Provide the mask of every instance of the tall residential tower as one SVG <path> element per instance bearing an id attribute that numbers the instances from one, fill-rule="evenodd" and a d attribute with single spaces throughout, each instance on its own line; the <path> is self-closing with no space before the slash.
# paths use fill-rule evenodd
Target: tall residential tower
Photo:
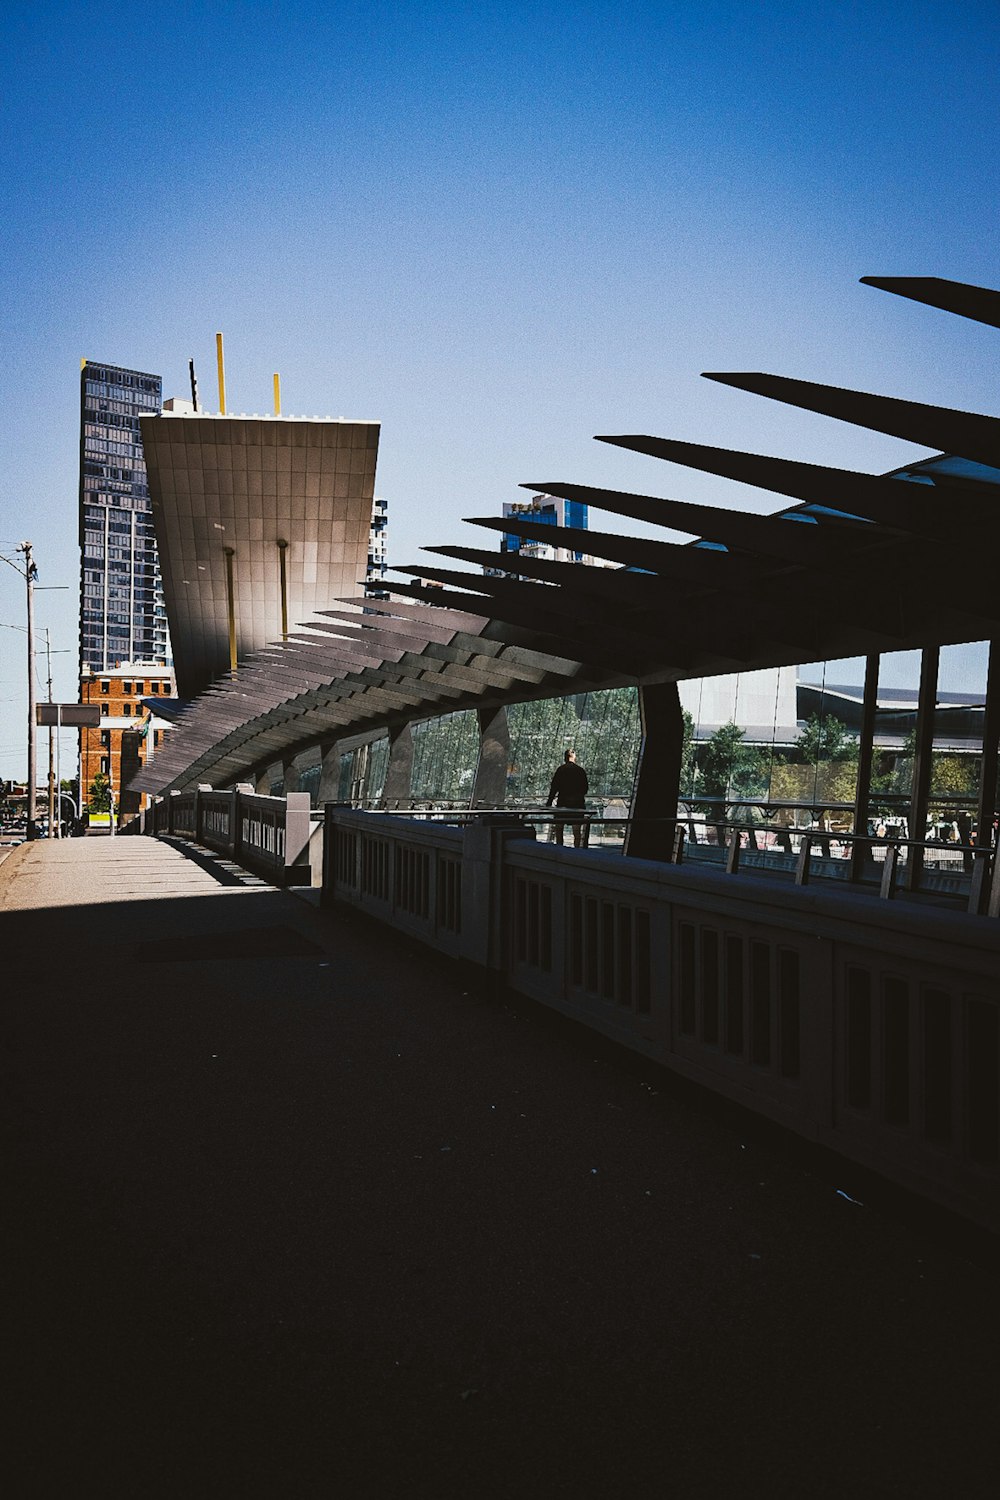
<path id="1" fill-rule="evenodd" d="M 82 678 L 90 672 L 105 672 L 133 662 L 170 665 L 170 648 L 138 415 L 161 410 L 162 379 L 157 375 L 84 360 L 81 370 L 80 561 L 81 565 L 80 661 Z"/>

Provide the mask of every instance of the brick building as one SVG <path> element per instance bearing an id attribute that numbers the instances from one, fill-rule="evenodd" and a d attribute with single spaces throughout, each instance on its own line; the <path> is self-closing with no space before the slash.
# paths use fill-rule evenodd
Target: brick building
<path id="1" fill-rule="evenodd" d="M 99 728 L 80 730 L 81 799 L 86 807 L 89 787 L 97 775 L 109 776 L 116 804 L 126 813 L 139 811 L 139 794 L 132 794 L 136 805 L 130 806 L 128 793 L 122 802 L 123 760 L 125 782 L 160 749 L 169 721 L 155 714 L 155 702 L 149 708 L 142 701 L 176 697 L 174 673 L 161 663 L 126 663 L 106 671 L 91 670 L 85 663 L 81 677 L 80 702 L 101 707 L 102 714 Z"/>

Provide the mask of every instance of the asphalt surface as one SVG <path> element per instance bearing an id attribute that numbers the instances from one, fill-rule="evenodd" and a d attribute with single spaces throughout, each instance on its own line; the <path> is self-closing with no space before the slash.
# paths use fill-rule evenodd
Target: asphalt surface
<path id="1" fill-rule="evenodd" d="M 993 1497 L 1000 1456 L 1000 1294 L 989 1245 L 867 1198 L 850 1172 L 810 1158 L 695 1091 L 534 1008 L 488 992 L 483 980 L 350 913 L 327 914 L 166 842 L 127 838 L 24 844 L 0 868 L 5 1097 L 14 1152 L 6 1190 L 4 1489 L 8 1495 L 429 1497 Z"/>

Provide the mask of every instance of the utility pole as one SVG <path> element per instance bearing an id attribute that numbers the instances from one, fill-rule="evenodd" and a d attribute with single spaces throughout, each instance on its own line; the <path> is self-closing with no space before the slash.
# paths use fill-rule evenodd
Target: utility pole
<path id="1" fill-rule="evenodd" d="M 55 803 L 55 777 L 53 727 L 50 723 L 48 731 L 48 835 L 51 839 L 54 835 Z M 47 667 L 47 695 L 49 704 L 53 704 L 51 664 L 50 634 L 47 626 L 45 632 Z"/>
<path id="2" fill-rule="evenodd" d="M 34 661 L 34 587 L 37 576 L 37 568 L 33 559 L 31 542 L 25 540 L 15 549 L 24 555 L 24 576 L 26 584 L 27 612 L 28 714 L 27 833 L 27 840 L 35 839 L 37 759 L 36 754 L 36 707 Z"/>

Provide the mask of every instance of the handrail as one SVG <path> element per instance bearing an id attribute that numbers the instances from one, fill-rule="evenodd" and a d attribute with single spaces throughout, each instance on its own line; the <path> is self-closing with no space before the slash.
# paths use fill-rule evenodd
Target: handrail
<path id="1" fill-rule="evenodd" d="M 731 817 L 697 816 L 680 809 L 675 816 L 651 819 L 611 816 L 593 809 L 557 809 L 538 804 L 518 807 L 341 809 L 365 812 L 375 820 L 401 819 L 424 825 L 464 828 L 473 825 L 499 828 L 517 822 L 531 829 L 557 824 L 584 823 L 584 848 L 614 854 L 622 852 L 631 829 L 662 829 L 663 860 L 668 863 L 719 863 L 733 876 L 746 873 L 791 877 L 796 885 L 805 886 L 814 880 L 846 882 L 855 891 L 875 890 L 885 900 L 897 895 L 897 877 L 914 883 L 910 893 L 963 902 L 971 913 L 1000 912 L 1000 881 L 993 849 L 968 843 L 909 838 L 897 833 L 856 832 L 819 826 L 749 822 Z"/>

